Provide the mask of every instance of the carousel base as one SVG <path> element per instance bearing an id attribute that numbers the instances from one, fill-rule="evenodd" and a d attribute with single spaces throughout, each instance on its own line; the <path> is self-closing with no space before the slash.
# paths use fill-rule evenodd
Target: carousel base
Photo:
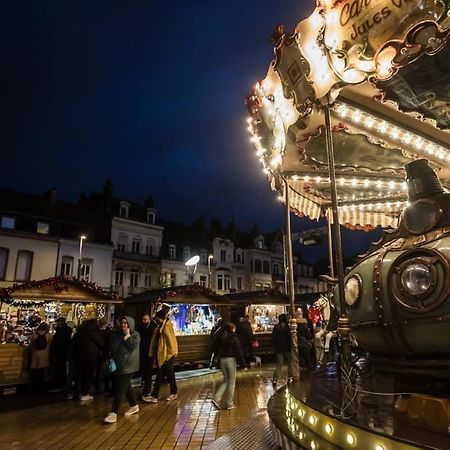
<path id="1" fill-rule="evenodd" d="M 405 383 L 396 376 L 376 374 L 362 366 L 357 369 L 356 382 L 344 386 L 340 381 L 334 364 L 325 367 L 302 377 L 301 381 L 290 384 L 278 390 L 269 401 L 268 410 L 272 428 L 281 447 L 288 450 L 307 449 L 362 449 L 366 450 L 419 449 L 450 449 L 450 412 L 449 389 L 444 396 L 442 385 L 438 386 L 439 395 L 431 393 L 435 386 L 428 382 L 428 393 L 422 383 L 420 389 L 416 389 L 410 379 Z"/>

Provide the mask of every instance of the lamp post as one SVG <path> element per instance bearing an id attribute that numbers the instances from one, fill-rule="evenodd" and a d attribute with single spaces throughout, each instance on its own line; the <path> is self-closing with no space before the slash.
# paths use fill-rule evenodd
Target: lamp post
<path id="1" fill-rule="evenodd" d="M 213 259 L 213 255 L 211 253 L 208 257 L 208 289 L 211 289 L 211 260 Z"/>
<path id="2" fill-rule="evenodd" d="M 286 219 L 286 237 L 287 259 L 287 273 L 289 281 L 288 283 L 291 314 L 289 322 L 291 337 L 291 371 L 293 380 L 295 381 L 300 379 L 300 372 L 297 333 L 297 323 L 295 315 L 295 308 L 294 303 L 295 297 L 294 280 L 292 246 L 292 241 L 290 215 L 289 185 L 286 178 L 284 185 L 285 189 Z"/>
<path id="3" fill-rule="evenodd" d="M 186 267 L 188 272 L 188 282 L 189 284 L 193 284 L 194 279 L 194 275 L 196 271 L 198 262 L 199 262 L 200 258 L 197 254 L 186 261 L 185 264 Z M 193 270 L 191 274 L 190 270 L 190 267 L 192 267 L 193 265 Z"/>
<path id="4" fill-rule="evenodd" d="M 82 259 L 82 255 L 83 241 L 87 238 L 85 235 L 81 235 L 79 239 L 79 254 L 78 263 L 77 278 L 80 279 L 81 279 L 81 268 L 82 264 L 81 263 Z"/>

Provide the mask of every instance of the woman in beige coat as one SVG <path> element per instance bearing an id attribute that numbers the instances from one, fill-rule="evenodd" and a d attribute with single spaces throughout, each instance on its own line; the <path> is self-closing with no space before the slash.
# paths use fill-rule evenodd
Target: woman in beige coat
<path id="1" fill-rule="evenodd" d="M 49 332 L 49 328 L 46 322 L 41 322 L 37 328 L 31 339 L 31 361 L 30 370 L 31 368 L 30 380 L 33 391 L 40 391 L 44 389 L 46 381 L 48 383 L 48 372 L 50 364 L 49 357 L 49 352 L 52 336 Z"/>

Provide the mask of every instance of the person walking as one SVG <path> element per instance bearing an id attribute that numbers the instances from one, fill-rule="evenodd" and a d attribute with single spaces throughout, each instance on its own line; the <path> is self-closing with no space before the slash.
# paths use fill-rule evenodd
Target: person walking
<path id="1" fill-rule="evenodd" d="M 120 322 L 120 329 L 111 335 L 110 350 L 110 356 L 115 361 L 116 369 L 113 375 L 114 397 L 111 411 L 104 419 L 104 423 L 115 423 L 117 420 L 117 415 L 125 397 L 126 396 L 130 406 L 128 410 L 124 412 L 124 416 L 130 416 L 139 412 L 139 407 L 137 404 L 136 396 L 131 385 L 132 375 L 139 371 L 139 357 L 140 335 L 135 329 L 135 322 L 133 318 L 125 315 Z"/>
<path id="2" fill-rule="evenodd" d="M 177 341 L 172 323 L 168 318 L 166 309 L 162 309 L 155 314 L 158 325 L 152 337 L 150 345 L 150 356 L 154 358 L 159 369 L 157 373 L 155 382 L 151 396 L 144 400 L 150 403 L 157 403 L 161 386 L 165 376 L 170 384 L 170 394 L 166 401 L 171 401 L 177 399 L 177 388 L 173 364 L 174 360 L 178 353 L 178 346 Z"/>
<path id="3" fill-rule="evenodd" d="M 83 402 L 94 399 L 91 393 L 95 377 L 96 370 L 103 356 L 105 349 L 105 343 L 104 338 L 101 332 L 96 319 L 90 319 L 82 323 L 74 337 L 73 344 L 74 359 L 77 373 L 79 376 L 81 387 L 81 393 L 80 400 Z"/>
<path id="4" fill-rule="evenodd" d="M 287 315 L 285 314 L 280 314 L 278 318 L 278 324 L 275 325 L 272 332 L 272 340 L 276 354 L 276 358 L 277 364 L 275 369 L 272 383 L 274 387 L 276 387 L 283 365 L 287 363 L 288 369 L 288 377 L 292 378 L 290 359 L 291 361 L 291 338 Z"/>
<path id="5" fill-rule="evenodd" d="M 220 339 L 219 352 L 220 366 L 223 376 L 223 380 L 213 397 L 212 402 L 217 409 L 221 409 L 220 405 L 223 395 L 226 390 L 226 409 L 230 410 L 236 407 L 234 400 L 237 364 L 244 368 L 246 364 L 242 347 L 239 339 L 235 333 L 235 324 L 229 323 L 224 327 L 224 331 L 218 339 Z"/>
<path id="6" fill-rule="evenodd" d="M 55 322 L 55 332 L 49 348 L 49 352 L 50 366 L 53 374 L 52 385 L 50 391 L 55 392 L 59 392 L 66 387 L 67 381 L 67 366 L 68 354 L 71 341 L 72 329 L 68 326 L 64 317 L 59 317 Z"/>
<path id="7" fill-rule="evenodd" d="M 140 331 L 141 338 L 140 343 L 140 368 L 143 385 L 143 395 L 142 397 L 144 401 L 149 401 L 150 397 L 152 382 L 152 375 L 154 363 L 154 357 L 150 355 L 150 344 L 154 333 L 158 325 L 157 321 L 148 314 L 145 314 L 142 318 L 142 323 Z"/>
<path id="8" fill-rule="evenodd" d="M 236 332 L 241 344 L 244 355 L 246 368 L 250 367 L 250 363 L 253 359 L 253 349 L 252 344 L 254 340 L 253 332 L 248 314 L 244 317 L 240 317 Z"/>

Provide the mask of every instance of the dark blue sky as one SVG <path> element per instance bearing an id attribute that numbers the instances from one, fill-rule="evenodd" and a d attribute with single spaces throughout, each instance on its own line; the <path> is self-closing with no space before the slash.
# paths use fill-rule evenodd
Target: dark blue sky
<path id="1" fill-rule="evenodd" d="M 57 187 L 59 197 L 75 200 L 81 191 L 99 191 L 107 176 L 112 176 L 116 195 L 142 201 L 149 192 L 153 194 L 159 214 L 165 218 L 192 221 L 201 214 L 220 217 L 225 223 L 234 215 L 238 226 L 248 230 L 256 222 L 265 231 L 284 224 L 283 209 L 270 189 L 249 142 L 245 121 L 244 98 L 255 81 L 264 77 L 272 56 L 269 36 L 277 23 L 283 23 L 290 29 L 313 9 L 314 1 L 274 0 L 161 2 L 130 0 L 65 1 L 51 0 L 43 2 L 15 0 L 1 4 L 0 16 L 2 68 L 0 72 L 1 100 L 1 134 L 2 162 L 0 172 L 2 186 L 33 192 L 43 192 L 51 186 Z M 311 226 L 296 220 L 292 228 Z"/>

